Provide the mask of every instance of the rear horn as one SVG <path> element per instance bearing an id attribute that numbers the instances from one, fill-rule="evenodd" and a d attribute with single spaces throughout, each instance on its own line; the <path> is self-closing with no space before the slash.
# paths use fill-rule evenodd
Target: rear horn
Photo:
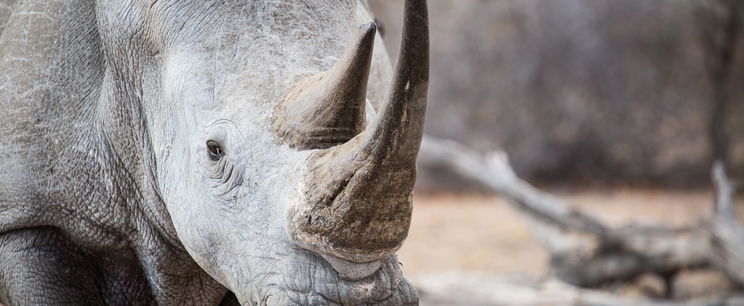
<path id="1" fill-rule="evenodd" d="M 280 137 L 293 148 L 302 149 L 315 149 L 326 148 L 347 142 L 363 130 L 365 123 L 366 90 L 373 50 L 376 27 L 374 23 L 370 23 L 363 26 L 353 44 L 347 48 L 339 61 L 328 71 L 302 79 L 294 84 L 288 92 L 280 105 L 278 118 L 273 124 Z"/>

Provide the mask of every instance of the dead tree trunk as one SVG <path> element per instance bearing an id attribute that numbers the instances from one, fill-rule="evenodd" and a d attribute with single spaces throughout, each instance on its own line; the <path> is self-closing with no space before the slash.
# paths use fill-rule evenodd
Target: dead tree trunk
<path id="1" fill-rule="evenodd" d="M 722 162 L 714 166 L 713 176 L 717 192 L 716 208 L 710 216 L 703 218 L 694 226 L 676 228 L 642 225 L 630 225 L 619 228 L 608 227 L 594 218 L 572 208 L 560 199 L 539 190 L 517 177 L 509 165 L 505 153 L 499 152 L 486 156 L 454 142 L 426 136 L 421 147 L 420 164 L 447 167 L 466 178 L 474 180 L 507 198 L 513 207 L 530 221 L 537 237 L 551 253 L 551 267 L 556 276 L 569 283 L 582 287 L 594 287 L 610 282 L 629 281 L 644 273 L 670 275 L 683 270 L 698 267 L 708 267 L 722 271 L 736 284 L 744 284 L 744 231 L 734 217 L 732 199 L 734 188 L 725 175 Z"/>
<path id="2" fill-rule="evenodd" d="M 709 306 L 744 305 L 744 297 L 740 296 L 706 297 L 680 301 L 661 301 L 644 300 L 636 298 L 623 297 L 599 290 L 580 288 L 554 280 L 550 280 L 539 284 L 530 285 L 516 284 L 512 282 L 482 276 L 452 273 L 446 273 L 439 275 L 429 275 L 425 278 L 414 280 L 418 289 L 422 304 L 435 305 L 463 306 L 480 305 L 516 305 L 529 306 L 540 305 L 563 306 L 567 305 L 640 306 Z"/>

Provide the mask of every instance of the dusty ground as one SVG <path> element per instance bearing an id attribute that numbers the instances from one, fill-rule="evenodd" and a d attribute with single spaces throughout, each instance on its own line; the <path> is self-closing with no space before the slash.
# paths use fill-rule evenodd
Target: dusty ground
<path id="1" fill-rule="evenodd" d="M 459 271 L 484 273 L 510 278 L 530 280 L 542 277 L 547 269 L 547 254 L 532 236 L 529 228 L 522 218 L 507 206 L 503 200 L 494 196 L 416 196 L 412 224 L 408 239 L 398 253 L 406 275 L 413 279 L 422 275 L 454 270 Z M 621 224 L 631 222 L 646 222 L 676 225 L 690 224 L 712 209 L 712 194 L 706 191 L 683 191 L 639 190 L 594 191 L 568 191 L 554 193 L 581 209 L 611 224 Z"/>

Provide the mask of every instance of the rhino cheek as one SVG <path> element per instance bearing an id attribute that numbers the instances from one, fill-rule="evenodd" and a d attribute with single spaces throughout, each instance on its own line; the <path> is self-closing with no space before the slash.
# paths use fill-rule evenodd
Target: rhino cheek
<path id="1" fill-rule="evenodd" d="M 253 167 L 240 167 L 246 169 L 243 174 L 245 178 L 234 194 L 227 196 L 222 195 L 219 189 L 198 172 L 181 175 L 182 180 L 174 182 L 165 197 L 170 215 L 180 241 L 197 263 L 214 278 L 227 287 L 235 290 L 246 287 L 251 283 L 263 266 L 273 265 L 271 258 L 283 258 L 292 246 L 288 241 L 282 218 L 288 200 L 295 192 L 293 187 L 299 179 L 299 171 L 293 169 L 291 160 L 303 161 L 303 156 L 284 156 L 281 151 L 263 155 L 273 157 L 267 160 L 251 160 Z M 198 149 L 193 155 L 205 152 Z M 277 166 L 276 163 L 282 163 L 283 167 Z"/>

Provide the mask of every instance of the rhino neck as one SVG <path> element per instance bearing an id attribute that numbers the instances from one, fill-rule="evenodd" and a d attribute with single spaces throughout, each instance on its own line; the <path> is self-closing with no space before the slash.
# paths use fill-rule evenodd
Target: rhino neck
<path id="1" fill-rule="evenodd" d="M 157 195 L 149 191 L 152 165 L 147 163 L 146 129 L 144 123 L 136 121 L 139 110 L 121 106 L 133 101 L 117 100 L 122 84 L 117 84 L 112 72 L 115 67 L 106 66 L 106 56 L 113 57 L 118 55 L 105 53 L 96 27 L 95 4 L 88 1 L 26 1 L 17 5 L 0 38 L 0 96 L 0 107 L 11 112 L 0 118 L 0 151 L 14 158 L 0 161 L 6 175 L 2 175 L 2 184 L 19 188 L 0 192 L 0 216 L 11 215 L 15 222 L 1 224 L 0 232 L 16 227 L 53 226 L 68 229 L 83 242 L 88 235 L 94 237 L 84 243 L 91 247 L 107 247 L 122 239 L 131 240 L 135 237 L 125 237 L 137 223 L 131 216 L 138 214 L 146 215 L 149 220 L 169 220 L 165 218 L 158 218 Z M 159 232 L 173 244 L 178 245 L 166 221 L 161 221 Z M 42 12 L 50 18 L 30 19 L 24 12 Z M 15 214 L 13 204 L 29 212 L 27 216 Z M 103 217 L 94 215 L 95 211 L 109 212 Z"/>
<path id="2" fill-rule="evenodd" d="M 112 72 L 118 68 L 106 67 L 98 105 L 99 114 L 95 119 L 97 145 L 109 169 L 102 175 L 115 181 L 117 194 L 123 198 L 124 203 L 118 204 L 125 206 L 133 219 L 128 225 L 133 228 L 150 227 L 172 247 L 180 250 L 184 250 L 176 235 L 168 213 L 157 189 L 156 166 L 148 128 L 141 96 L 135 94 L 139 89 L 141 80 L 134 80 Z"/>
<path id="3" fill-rule="evenodd" d="M 97 254 L 136 254 L 156 301 L 168 304 L 168 296 L 219 295 L 225 290 L 208 277 L 190 258 L 176 238 L 155 188 L 147 125 L 142 119 L 141 99 L 126 99 L 125 90 L 142 93 L 141 83 L 122 83 L 120 79 L 133 73 L 123 74 L 119 60 L 129 60 L 126 56 L 107 51 L 97 29 L 96 3 L 89 1 L 50 1 L 32 0 L 18 3 L 0 37 L 0 97 L 0 108 L 9 112 L 0 117 L 0 155 L 13 157 L 0 159 L 0 186 L 14 186 L 0 189 L 0 234 L 10 230 L 45 226 L 59 229 L 84 250 Z M 163 292 L 176 289 L 184 292 Z"/>
<path id="4" fill-rule="evenodd" d="M 126 197 L 125 206 L 132 219 L 128 223 L 131 242 L 139 258 L 158 304 L 214 304 L 225 295 L 226 289 L 200 268 L 189 255 L 178 238 L 160 191 L 157 173 L 156 151 L 164 148 L 153 145 L 153 133 L 158 131 L 152 115 L 163 113 L 159 108 L 162 55 L 149 46 L 141 30 L 148 25 L 136 23 L 147 19 L 135 17 L 118 24 L 122 20 L 120 15 L 147 10 L 142 8 L 122 12 L 104 5 L 98 8 L 98 26 L 106 27 L 98 31 L 108 34 L 101 38 L 101 47 L 105 62 L 100 94 L 96 106 L 98 113 L 95 117 L 99 142 L 98 144 L 106 155 L 112 170 L 109 174 L 118 180 L 119 193 Z M 176 302 L 173 298 L 191 297 L 192 301 Z M 128 46 L 125 50 L 120 46 Z"/>
<path id="5" fill-rule="evenodd" d="M 12 221 L 0 223 L 0 232 L 20 228 L 39 226 L 50 226 L 62 228 L 87 248 L 103 247 L 117 244 L 122 238 L 120 229 L 124 218 L 96 218 L 91 209 L 93 204 L 115 216 L 123 212 L 114 205 L 114 186 L 103 183 L 111 179 L 110 169 L 104 160 L 94 120 L 103 72 L 103 59 L 100 53 L 100 43 L 96 31 L 81 31 L 76 29 L 95 29 L 94 4 L 86 1 L 24 1 L 17 4 L 0 38 L 0 97 L 0 108 L 9 111 L 0 118 L 0 152 L 13 158 L 0 160 L 0 185 L 16 187 L 0 191 L 0 219 Z M 29 17 L 33 15 L 50 16 L 42 20 Z"/>

